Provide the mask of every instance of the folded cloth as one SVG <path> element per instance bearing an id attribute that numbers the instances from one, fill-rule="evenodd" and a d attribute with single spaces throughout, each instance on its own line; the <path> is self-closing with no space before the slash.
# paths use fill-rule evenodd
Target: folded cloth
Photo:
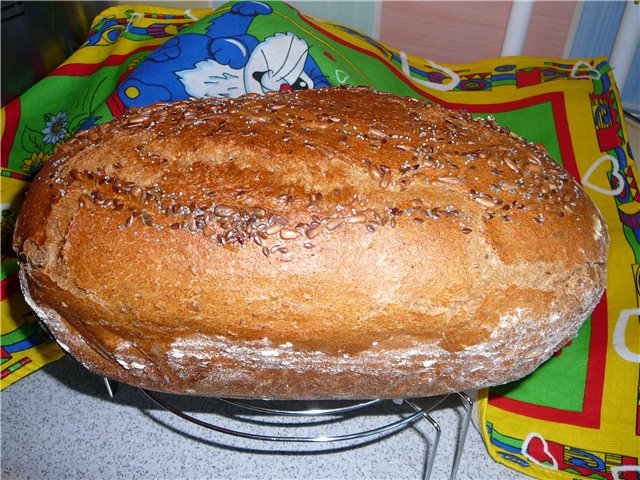
<path id="1" fill-rule="evenodd" d="M 12 229 L 24 190 L 47 158 L 76 132 L 122 115 L 127 109 L 155 102 L 207 96 L 233 96 L 346 84 L 363 85 L 467 110 L 474 115 L 490 116 L 532 142 L 538 142 L 584 186 L 607 220 L 611 241 L 607 292 L 576 338 L 530 376 L 516 383 L 481 391 L 478 406 L 480 424 L 490 455 L 498 461 L 537 478 L 562 478 L 637 479 L 640 438 L 638 289 L 640 245 L 640 196 L 637 171 L 627 137 L 619 97 L 609 64 L 604 58 L 571 60 L 525 57 L 509 57 L 459 65 L 446 65 L 410 56 L 346 26 L 307 16 L 284 3 L 236 2 L 213 10 L 178 10 L 138 5 L 108 8 L 94 21 L 86 43 L 56 70 L 2 110 L 2 389 L 62 354 L 20 298 L 15 257 L 10 256 Z"/>

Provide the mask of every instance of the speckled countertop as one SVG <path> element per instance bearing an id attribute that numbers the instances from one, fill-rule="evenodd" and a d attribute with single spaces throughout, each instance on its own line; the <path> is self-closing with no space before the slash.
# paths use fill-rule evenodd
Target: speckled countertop
<path id="1" fill-rule="evenodd" d="M 1 395 L 2 479 L 109 479 L 113 478 L 194 479 L 422 479 L 425 460 L 433 445 L 435 430 L 426 420 L 420 420 L 404 430 L 368 441 L 312 444 L 266 442 L 229 436 L 194 425 L 158 407 L 140 391 L 125 385 L 120 385 L 113 400 L 108 397 L 103 381 L 69 358 L 64 358 L 47 366 L 8 388 Z M 275 427 L 266 426 L 267 416 L 255 413 L 244 417 L 241 423 L 229 416 L 230 409 L 218 400 L 182 397 L 174 400 L 182 409 L 201 419 L 229 428 L 258 429 L 272 435 L 308 435 L 306 430 L 334 435 L 373 428 L 399 419 L 397 405 L 387 402 L 338 422 L 326 421 L 314 427 L 292 428 L 280 423 Z M 431 478 L 436 480 L 449 478 L 464 410 L 456 396 L 448 399 L 433 411 L 432 416 L 443 428 Z M 463 452 L 457 479 L 512 480 L 528 478 L 493 461 L 488 455 L 478 432 L 471 425 Z M 426 400 L 416 401 L 422 408 L 426 408 Z"/>

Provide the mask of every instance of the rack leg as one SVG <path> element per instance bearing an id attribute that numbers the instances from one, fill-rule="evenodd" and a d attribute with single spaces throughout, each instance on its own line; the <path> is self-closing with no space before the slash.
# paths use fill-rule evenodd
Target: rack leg
<path id="1" fill-rule="evenodd" d="M 428 456 L 425 460 L 423 480 L 429 480 L 431 476 L 432 471 L 439 443 L 441 434 L 441 428 L 437 421 L 432 418 L 427 412 L 423 412 L 422 416 L 434 427 L 435 431 L 434 441 L 432 449 Z M 408 400 L 404 400 L 410 407 L 416 411 L 420 411 L 420 408 L 412 402 Z"/>
<path id="2" fill-rule="evenodd" d="M 433 447 L 426 464 L 425 469 L 424 480 L 430 480 L 432 471 L 434 465 L 436 454 L 438 447 L 441 434 L 441 426 L 428 414 L 424 414 L 425 418 L 432 424 L 436 432 L 434 439 Z"/>
<path id="3" fill-rule="evenodd" d="M 458 394 L 463 402 L 466 413 L 462 423 L 458 439 L 454 461 L 450 476 L 450 480 L 455 480 L 461 459 L 464 445 L 468 434 L 468 430 L 472 416 L 473 408 L 473 402 L 470 397 L 463 392 L 459 392 Z"/>

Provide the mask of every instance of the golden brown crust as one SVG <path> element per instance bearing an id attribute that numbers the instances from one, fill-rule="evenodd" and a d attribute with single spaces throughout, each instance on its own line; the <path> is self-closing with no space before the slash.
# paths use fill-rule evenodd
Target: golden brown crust
<path id="1" fill-rule="evenodd" d="M 578 184 L 550 158 L 542 147 L 530 144 L 490 121 L 364 88 L 331 88 L 264 97 L 248 96 L 233 100 L 205 100 L 153 105 L 79 135 L 56 153 L 40 172 L 27 197 L 13 241 L 22 265 L 23 291 L 64 347 L 93 371 L 128 383 L 171 392 L 262 398 L 355 398 L 423 396 L 507 382 L 529 373 L 574 334 L 598 301 L 605 284 L 608 237 L 603 218 Z"/>

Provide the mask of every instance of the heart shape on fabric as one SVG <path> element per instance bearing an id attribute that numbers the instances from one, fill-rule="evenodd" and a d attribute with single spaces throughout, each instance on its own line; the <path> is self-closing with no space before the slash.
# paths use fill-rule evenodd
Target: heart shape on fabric
<path id="1" fill-rule="evenodd" d="M 590 64 L 584 61 L 579 61 L 574 64 L 570 74 L 572 78 L 581 79 L 589 78 L 595 80 L 600 80 L 601 76 L 601 72 L 594 70 Z M 580 72 L 582 73 L 586 73 L 586 75 L 582 74 L 583 75 L 578 76 L 578 69 L 581 67 L 587 67 L 589 70 L 586 72 Z"/>
<path id="2" fill-rule="evenodd" d="M 624 189 L 625 182 L 619 168 L 618 159 L 608 154 L 605 154 L 594 162 L 585 173 L 582 177 L 582 184 L 586 187 L 604 194 L 614 196 L 619 195 Z M 613 177 L 618 179 L 618 185 L 615 190 L 605 189 L 591 183 L 590 178 L 599 166 L 606 161 L 610 161 L 612 165 L 612 173 Z"/>
<path id="3" fill-rule="evenodd" d="M 624 472 L 638 472 L 640 475 L 640 466 L 636 465 L 624 465 L 620 466 L 612 466 L 611 468 L 612 480 L 624 480 L 624 478 L 618 474 L 624 474 Z"/>
<path id="4" fill-rule="evenodd" d="M 400 61 L 402 70 L 406 77 L 412 81 L 429 88 L 441 91 L 451 91 L 460 83 L 460 79 L 459 75 L 449 68 L 439 65 L 432 61 L 429 61 L 431 68 L 439 71 L 449 77 L 450 81 L 446 83 L 437 83 L 416 78 L 411 75 L 407 54 L 401 51 L 400 54 Z"/>
<path id="5" fill-rule="evenodd" d="M 636 315 L 640 315 L 640 309 L 630 309 L 621 311 L 615 326 L 612 343 L 615 350 L 621 358 L 633 363 L 640 363 L 640 353 L 632 352 L 627 345 L 625 338 L 625 334 L 630 317 Z"/>
<path id="6" fill-rule="evenodd" d="M 558 470 L 558 463 L 549 450 L 548 442 L 537 432 L 531 432 L 525 439 L 521 448 L 521 453 L 531 462 L 542 467 L 552 470 Z M 550 465 L 542 462 L 548 462 L 552 464 Z"/>
<path id="7" fill-rule="evenodd" d="M 335 72 L 336 78 L 339 84 L 344 84 L 349 79 L 349 75 L 345 72 L 341 70 L 336 70 Z"/>

